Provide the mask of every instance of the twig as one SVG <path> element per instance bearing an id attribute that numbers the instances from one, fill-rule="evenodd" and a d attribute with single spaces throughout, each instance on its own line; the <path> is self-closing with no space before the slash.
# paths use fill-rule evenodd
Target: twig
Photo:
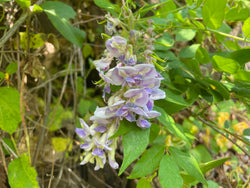
<path id="1" fill-rule="evenodd" d="M 6 150 L 7 150 L 16 158 L 18 158 L 19 153 L 18 155 L 4 142 L 0 137 L 0 142 L 2 142 L 2 143 Z M 13 144 L 15 148 L 16 150 L 17 148 L 14 142 Z M 13 141 L 13 137 L 11 137 L 12 143 Z"/>
<path id="2" fill-rule="evenodd" d="M 44 124 L 39 140 L 37 144 L 37 146 L 33 157 L 32 166 L 34 166 L 36 162 L 40 149 L 40 148 L 42 144 L 45 133 L 48 128 L 47 129 L 47 124 L 49 115 L 50 107 L 52 95 L 52 85 L 50 81 L 49 83 L 48 90 L 47 101 L 47 105 L 46 103 L 45 108 L 44 112 L 45 110 Z M 48 71 L 45 71 L 47 75 L 48 78 L 50 78 Z"/>
<path id="3" fill-rule="evenodd" d="M 73 24 L 73 26 L 81 24 L 83 24 L 96 20 L 100 19 L 104 19 L 106 17 L 102 16 L 98 16 L 100 17 L 96 17 L 86 20 L 77 22 Z"/>
<path id="4" fill-rule="evenodd" d="M 23 105 L 24 97 L 24 83 L 25 75 L 23 72 L 22 77 L 21 85 L 20 94 L 20 111 L 22 123 L 24 130 L 25 137 L 27 146 L 28 153 L 30 164 L 31 162 L 31 158 L 30 147 L 29 136 L 27 128 L 25 119 L 24 114 L 23 107 L 24 109 L 24 103 Z"/>
<path id="5" fill-rule="evenodd" d="M 64 79 L 64 80 L 61 92 L 59 97 L 59 101 L 58 99 L 56 106 L 54 108 L 50 122 L 48 124 L 48 128 L 49 128 L 51 127 L 54 120 L 55 115 L 60 103 L 61 103 L 62 98 L 65 91 L 67 85 L 68 75 L 69 74 L 67 74 Z M 74 53 L 71 57 L 70 62 L 69 60 L 68 70 L 70 70 L 70 66 L 71 67 L 74 55 Z"/>
<path id="6" fill-rule="evenodd" d="M 7 168 L 5 156 L 3 150 L 1 142 L 0 144 L 0 150 L 3 162 L 4 169 L 6 173 L 7 176 L 8 174 L 8 169 Z"/>
<path id="7" fill-rule="evenodd" d="M 112 186 L 108 185 L 106 182 L 101 179 L 95 174 L 91 171 L 93 170 L 89 170 L 90 173 L 96 180 L 104 185 L 109 188 L 112 188 Z"/>
<path id="8" fill-rule="evenodd" d="M 236 138 L 245 144 L 249 146 L 250 146 L 250 143 L 247 142 L 237 135 L 233 133 L 222 127 L 219 128 L 221 129 L 232 136 Z M 210 120 L 208 120 L 208 121 L 218 127 L 218 125 L 214 122 Z"/>
<path id="9" fill-rule="evenodd" d="M 205 124 L 207 125 L 214 130 L 219 133 L 227 139 L 229 140 L 234 144 L 240 149 L 249 157 L 250 157 L 250 156 L 246 150 L 240 146 L 234 141 L 230 138 L 225 136 L 223 132 L 222 132 L 218 129 L 210 124 L 211 123 L 207 121 L 199 116 L 197 118 Z"/>
<path id="10" fill-rule="evenodd" d="M 47 84 L 61 76 L 62 74 L 67 73 L 73 71 L 79 72 L 82 70 L 80 69 L 67 69 L 69 70 L 65 70 L 58 72 L 51 78 L 39 85 L 35 87 L 34 87 L 27 92 L 30 93 L 37 89 L 39 89 L 46 86 Z"/>
<path id="11" fill-rule="evenodd" d="M 51 186 L 51 184 L 53 177 L 54 170 L 55 158 L 55 151 L 53 148 L 52 154 L 53 152 L 52 166 L 50 178 L 48 188 L 52 187 Z"/>

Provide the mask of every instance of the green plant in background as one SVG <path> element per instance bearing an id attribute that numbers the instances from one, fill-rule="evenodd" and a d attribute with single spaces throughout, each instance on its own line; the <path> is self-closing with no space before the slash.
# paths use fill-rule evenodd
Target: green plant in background
<path id="1" fill-rule="evenodd" d="M 81 28 L 74 22 L 85 14 L 78 7 L 76 12 L 70 2 L 50 1 L 39 1 L 35 4 L 28 0 L 7 1 L 0 1 L 2 7 L 17 6 L 20 16 L 13 22 L 8 21 L 3 12 L 1 20 L 11 23 L 11 27 L 3 27 L 5 31 L 0 41 L 3 52 L 0 59 L 0 136 L 0 149 L 3 164 L 11 187 L 37 187 L 43 183 L 39 178 L 43 178 L 41 174 L 40 162 L 49 161 L 52 165 L 47 187 L 58 186 L 60 178 L 53 180 L 56 161 L 60 161 L 64 164 L 72 159 L 76 162 L 80 158 L 83 164 L 88 162 L 95 163 L 96 169 L 105 167 L 106 160 L 115 170 L 119 167 L 115 149 L 123 154 L 121 166 L 117 172 L 119 176 L 126 174 L 128 180 L 137 179 L 137 187 L 151 187 L 157 180 L 164 187 L 190 187 L 202 183 L 204 187 L 218 187 L 221 182 L 212 177 L 213 169 L 223 164 L 223 170 L 227 183 L 220 186 L 246 187 L 249 183 L 249 170 L 243 158 L 249 157 L 249 139 L 250 81 L 249 64 L 250 58 L 249 37 L 250 33 L 249 2 L 245 0 L 188 0 L 184 1 L 160 0 L 153 3 L 146 1 L 118 1 L 114 4 L 107 0 L 94 0 L 95 5 L 108 12 L 101 24 L 106 23 L 103 34 L 100 28 L 96 33 L 91 27 Z M 44 12 L 57 33 L 47 33 L 38 29 L 35 21 L 40 14 Z M 89 87 L 88 81 L 96 74 L 95 67 L 102 79 L 95 83 L 104 88 L 103 99 L 98 89 Z M 86 41 L 97 42 L 99 33 L 106 42 L 104 53 Z M 60 63 L 51 60 L 52 69 L 48 68 L 49 56 L 61 51 Z M 92 2 L 85 1 L 76 6 L 89 6 Z M 81 138 L 74 139 L 74 130 L 76 124 L 76 131 Z M 11 162 L 6 163 L 5 156 L 13 158 Z M 85 150 L 82 156 L 76 145 Z M 5 55 L 8 51 L 15 52 L 12 56 Z M 84 121 L 88 123 L 89 119 L 94 123 L 89 127 Z M 122 140 L 122 152 L 120 148 L 118 140 Z M 82 118 L 80 126 L 77 116 Z M 63 36 L 67 41 L 56 37 Z M 62 167 L 58 176 L 62 175 Z M 74 156 L 73 151 L 79 154 Z M 46 59 L 45 64 L 41 59 Z"/>

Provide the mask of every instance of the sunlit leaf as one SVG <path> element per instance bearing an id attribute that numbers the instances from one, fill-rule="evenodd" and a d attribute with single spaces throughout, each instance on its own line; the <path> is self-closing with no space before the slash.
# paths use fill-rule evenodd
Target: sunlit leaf
<path id="1" fill-rule="evenodd" d="M 79 30 L 79 29 L 72 26 L 69 21 L 70 18 L 74 18 L 76 14 L 74 10 L 69 6 L 61 2 L 55 1 L 44 1 L 41 6 L 51 22 L 58 31 L 67 39 L 74 44 L 75 44 L 81 47 L 83 44 L 84 39 L 86 34 L 83 30 Z"/>
<path id="2" fill-rule="evenodd" d="M 118 14 L 120 11 L 120 7 L 117 5 L 112 3 L 111 4 L 109 0 L 94 0 L 94 3 L 98 6 L 102 8 L 108 12 L 112 13 L 113 15 L 118 16 Z"/>
<path id="3" fill-rule="evenodd" d="M 175 123 L 173 118 L 166 113 L 162 108 L 155 106 L 155 110 L 156 110 L 161 113 L 161 116 L 157 117 L 158 120 L 173 134 L 182 139 L 188 143 L 189 143 L 189 140 L 188 139 L 183 132 L 183 131 L 178 128 Z"/>
<path id="4" fill-rule="evenodd" d="M 159 180 L 162 187 L 167 188 L 181 188 L 183 184 L 183 182 L 182 178 L 179 173 L 179 169 L 172 156 L 166 155 L 162 158 L 162 159 L 160 163 L 159 172 Z"/>
<path id="5" fill-rule="evenodd" d="M 29 0 L 15 0 L 19 5 L 20 7 L 25 8 L 29 7 L 31 5 L 31 1 Z"/>
<path id="6" fill-rule="evenodd" d="M 250 37 L 250 17 L 248 18 L 244 21 L 243 27 L 242 25 L 242 30 L 244 33 L 246 37 Z"/>
<path id="7" fill-rule="evenodd" d="M 131 131 L 124 135 L 122 139 L 122 143 L 124 150 L 124 157 L 122 165 L 119 172 L 119 175 L 121 175 L 128 166 L 136 159 L 141 155 L 146 148 L 149 142 L 149 135 L 150 129 L 142 129 L 134 125 L 134 130 Z"/>
<path id="8" fill-rule="evenodd" d="M 52 137 L 52 144 L 56 152 L 61 152 L 66 150 L 67 149 L 67 145 L 69 145 L 68 150 L 69 151 L 73 150 L 72 149 L 72 142 L 73 144 L 72 140 L 69 139 L 71 138 L 56 137 Z"/>
<path id="9" fill-rule="evenodd" d="M 138 182 L 136 186 L 136 188 L 152 188 L 151 184 L 150 183 L 147 178 L 143 177 L 145 178 L 141 178 Z"/>
<path id="10" fill-rule="evenodd" d="M 147 150 L 137 162 L 135 165 L 131 174 L 128 178 L 134 179 L 148 175 L 154 172 L 159 165 L 165 150 L 164 146 L 158 145 L 156 145 L 151 148 Z"/>
<path id="11" fill-rule="evenodd" d="M 232 74 L 237 72 L 240 67 L 239 63 L 236 61 L 232 59 L 223 57 L 221 56 L 216 55 L 214 56 L 213 57 L 213 66 L 216 70 L 221 71 L 227 72 Z"/>
<path id="12" fill-rule="evenodd" d="M 8 178 L 11 188 L 39 188 L 39 186 L 37 180 L 36 181 L 37 176 L 37 172 L 36 172 L 35 168 L 30 166 L 28 157 L 26 154 L 22 154 L 19 158 L 12 160 L 8 166 Z"/>
<path id="13" fill-rule="evenodd" d="M 18 125 L 21 120 L 20 107 L 20 97 L 19 93 L 16 89 L 9 87 L 0 87 L 0 127 L 2 130 L 7 132 L 11 134 L 17 129 Z"/>
<path id="14" fill-rule="evenodd" d="M 205 179 L 201 170 L 197 162 L 194 157 L 190 155 L 187 153 L 185 153 L 174 147 L 170 147 L 169 150 L 171 154 L 172 155 L 174 160 L 178 165 L 178 166 L 182 168 L 191 176 L 195 178 L 199 181 L 206 185 L 207 185 L 206 179 Z"/>
<path id="15" fill-rule="evenodd" d="M 225 12 L 225 8 L 226 6 L 227 0 L 206 0 L 202 9 L 202 12 L 203 20 L 206 26 L 212 29 L 218 29 L 221 25 L 223 21 Z"/>

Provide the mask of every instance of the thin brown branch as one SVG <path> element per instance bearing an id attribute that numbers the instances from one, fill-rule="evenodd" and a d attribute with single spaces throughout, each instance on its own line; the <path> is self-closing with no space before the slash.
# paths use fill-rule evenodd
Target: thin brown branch
<path id="1" fill-rule="evenodd" d="M 54 172 L 54 168 L 55 164 L 54 166 L 55 162 L 55 151 L 54 148 L 52 152 L 53 154 L 52 165 L 50 178 L 48 188 L 52 187 L 51 186 L 52 181 Z"/>
<path id="2" fill-rule="evenodd" d="M 199 116 L 197 118 L 202 122 L 207 125 L 214 130 L 219 133 L 234 144 L 241 150 L 249 157 L 250 157 L 250 156 L 247 151 L 236 143 L 235 141 L 228 137 L 221 131 L 217 128 L 212 125 L 211 125 L 209 121 L 207 121 Z"/>
<path id="3" fill-rule="evenodd" d="M 27 128 L 25 119 L 24 114 L 24 87 L 25 74 L 23 72 L 22 77 L 21 85 L 20 94 L 20 111 L 22 123 L 24 131 L 25 137 L 28 153 L 30 163 L 31 163 L 31 159 L 30 148 L 29 136 Z"/>
<path id="4" fill-rule="evenodd" d="M 6 173 L 6 175 L 8 175 L 8 171 L 6 163 L 5 156 L 3 150 L 1 142 L 0 144 L 0 152 L 2 157 L 4 169 Z"/>

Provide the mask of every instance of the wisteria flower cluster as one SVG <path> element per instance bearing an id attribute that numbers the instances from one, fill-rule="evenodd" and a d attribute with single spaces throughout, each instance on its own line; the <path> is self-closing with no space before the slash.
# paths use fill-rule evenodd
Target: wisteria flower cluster
<path id="1" fill-rule="evenodd" d="M 135 122 L 135 126 L 145 129 L 151 126 L 149 119 L 154 118 L 161 114 L 153 109 L 155 99 L 156 100 L 165 98 L 165 92 L 159 89 L 161 83 L 162 77 L 156 70 L 154 64 L 144 63 L 137 60 L 137 55 L 133 50 L 133 45 L 128 42 L 136 39 L 134 39 L 136 31 L 130 30 L 130 40 L 120 36 L 114 36 L 107 40 L 105 44 L 106 48 L 104 57 L 98 60 L 94 61 L 95 66 L 105 83 L 103 94 L 105 99 L 107 94 L 111 94 L 107 102 L 107 107 L 97 107 L 93 115 L 90 119 L 93 123 L 89 127 L 81 118 L 80 121 L 83 128 L 76 128 L 76 132 L 84 142 L 84 143 L 80 145 L 80 148 L 84 149 L 84 157 L 81 164 L 86 164 L 87 162 L 96 163 L 95 170 L 103 168 L 106 161 L 108 159 L 110 166 L 115 169 L 119 167 L 118 163 L 115 160 L 115 152 L 117 145 L 117 138 L 113 139 L 108 139 L 114 134 L 118 127 L 121 120 L 125 119 L 131 122 Z M 113 92 L 110 90 L 112 85 L 120 87 L 119 91 Z M 111 68 L 111 64 L 115 59 L 116 65 Z M 152 46 L 148 49 L 147 54 L 152 52 Z M 112 24 L 108 23 L 109 29 Z"/>

